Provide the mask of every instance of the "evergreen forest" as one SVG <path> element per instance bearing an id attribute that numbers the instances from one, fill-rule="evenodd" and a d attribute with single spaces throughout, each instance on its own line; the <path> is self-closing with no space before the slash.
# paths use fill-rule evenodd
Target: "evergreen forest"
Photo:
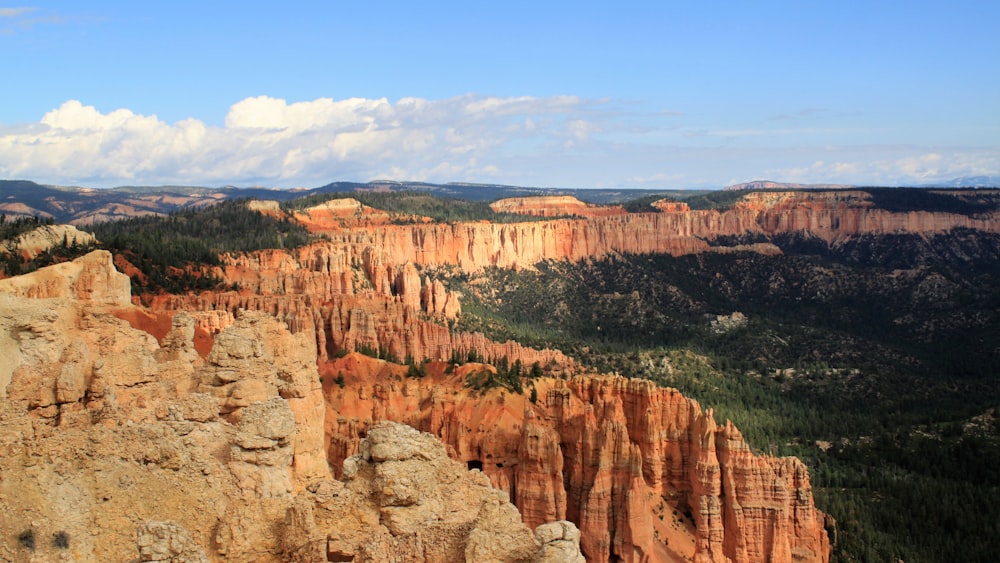
<path id="1" fill-rule="evenodd" d="M 465 294 L 460 329 L 484 331 L 495 339 L 511 338 L 530 345 L 557 347 L 597 370 L 654 380 L 714 408 L 719 423 L 730 418 L 757 452 L 800 457 L 810 468 L 817 506 L 835 518 L 833 561 L 992 561 L 1000 548 L 1000 295 L 1000 237 L 967 231 L 927 238 L 916 236 L 863 237 L 835 247 L 801 237 L 776 238 L 785 254 L 620 255 L 598 260 L 544 262 L 534 270 L 491 269 L 476 277 L 454 276 L 450 282 Z"/>

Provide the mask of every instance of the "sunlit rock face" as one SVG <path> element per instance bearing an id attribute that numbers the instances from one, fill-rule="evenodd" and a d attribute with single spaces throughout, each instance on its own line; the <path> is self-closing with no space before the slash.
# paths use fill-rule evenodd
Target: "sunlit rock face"
<path id="1" fill-rule="evenodd" d="M 180 561 L 327 561 L 331 560 L 436 562 L 446 560 L 567 562 L 582 563 L 578 529 L 570 522 L 551 521 L 534 532 L 525 525 L 505 492 L 492 488 L 487 477 L 450 458 L 437 438 L 392 422 L 372 427 L 357 456 L 345 461 L 344 482 L 332 479 L 324 439 L 326 408 L 318 374 L 313 334 L 306 330 L 292 334 L 285 324 L 262 312 L 241 312 L 215 336 L 211 350 L 202 357 L 195 348 L 196 320 L 185 312 L 177 313 L 160 339 L 132 325 L 154 322 L 130 301 L 128 280 L 114 270 L 108 253 L 97 253 L 0 284 L 0 419 L 5 430 L 0 441 L 0 534 L 15 541 L 0 543 L 0 557 L 9 560 Z"/>
<path id="2" fill-rule="evenodd" d="M 395 380 L 404 370 L 375 359 L 353 354 L 332 363 L 330 369 L 346 376 L 344 388 L 332 384 L 326 389 L 328 455 L 332 466 L 358 451 L 359 439 L 376 420 L 398 420 L 439 437 L 453 457 L 483 471 L 495 486 L 508 491 L 528 527 L 563 518 L 576 523 L 581 532 L 581 549 L 589 561 L 675 561 L 687 557 L 702 561 L 828 561 L 829 547 L 822 514 L 813 504 L 807 469 L 798 459 L 754 455 L 732 424 L 717 425 L 712 415 L 675 390 L 660 388 L 651 382 L 604 376 L 533 380 L 538 400 L 501 390 L 475 391 L 464 386 L 468 372 L 483 368 L 469 363 L 446 373 L 446 364 L 431 364 L 425 378 Z M 687 522 L 659 518 L 664 514 L 689 514 Z"/>
<path id="3" fill-rule="evenodd" d="M 695 211 L 675 202 L 658 202 L 659 213 L 598 212 L 567 200 L 543 202 L 538 213 L 577 217 L 519 223 L 392 224 L 387 215 L 349 201 L 308 210 L 311 229 L 330 238 L 302 248 L 225 256 L 217 274 L 235 289 L 198 295 L 154 297 L 148 310 L 132 305 L 128 278 L 115 270 L 110 254 L 101 252 L 0 283 L 0 483 L 0 534 L 36 539 L 34 557 L 127 560 L 170 553 L 196 560 L 325 560 L 330 557 L 377 561 L 384 557 L 532 560 L 557 551 L 573 561 L 575 545 L 592 561 L 826 561 L 830 550 L 804 465 L 796 459 L 754 455 L 737 430 L 676 392 L 643 381 L 579 374 L 571 359 L 556 350 L 537 350 L 450 330 L 448 322 L 461 314 L 461 298 L 435 269 L 532 268 L 540 259 L 588 259 L 621 253 L 780 252 L 772 243 L 712 247 L 717 237 L 803 233 L 834 244 L 865 234 L 936 234 L 958 229 L 1000 232 L 996 215 L 878 209 L 864 192 L 752 193 L 728 211 Z M 441 441 L 439 450 L 417 438 L 421 451 L 444 451 L 460 465 L 413 469 L 428 482 L 408 483 L 389 466 L 420 459 L 366 454 L 361 440 L 385 420 L 401 421 Z M 449 368 L 448 359 L 473 351 L 482 357 L 542 364 L 558 377 L 533 379 L 534 395 L 465 387 L 472 370 L 492 369 L 480 363 Z M 448 519 L 455 509 L 446 496 L 469 474 L 478 488 L 490 484 L 503 490 L 520 512 L 516 515 L 501 492 L 463 492 L 484 502 L 470 505 L 465 522 L 419 532 L 423 548 L 407 542 L 421 517 Z M 430 359 L 425 377 L 408 377 L 407 368 L 347 352 L 365 347 L 403 359 Z M 25 542 L 0 542 L 0 557 L 14 561 L 27 556 Z M 349 481 L 333 481 L 347 459 L 355 459 Z M 530 211 L 522 201 L 507 210 Z"/>
<path id="4" fill-rule="evenodd" d="M 573 216 L 578 217 L 601 217 L 619 215 L 623 215 L 627 213 L 625 209 L 618 205 L 604 206 L 591 205 L 583 202 L 572 196 L 533 196 L 500 199 L 490 204 L 491 209 L 499 213 L 510 213 L 530 216 L 543 217 Z"/>

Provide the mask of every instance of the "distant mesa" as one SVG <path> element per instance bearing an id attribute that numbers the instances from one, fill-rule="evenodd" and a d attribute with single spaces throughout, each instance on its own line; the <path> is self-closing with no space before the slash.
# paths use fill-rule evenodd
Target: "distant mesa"
<path id="1" fill-rule="evenodd" d="M 960 188 L 995 188 L 1000 187 L 1000 176 L 968 176 L 921 185 L 920 187 Z"/>
<path id="2" fill-rule="evenodd" d="M 690 211 L 690 207 L 687 203 L 674 201 L 669 199 L 662 199 L 650 203 L 651 207 L 655 208 L 665 213 L 686 213 Z"/>
<path id="3" fill-rule="evenodd" d="M 380 209 L 370 207 L 353 198 L 335 198 L 294 213 L 295 218 L 311 232 L 321 232 L 340 229 L 351 226 L 369 225 L 380 225 L 388 223 L 391 219 L 390 214 Z"/>
<path id="4" fill-rule="evenodd" d="M 617 205 L 607 206 L 599 206 L 585 203 L 573 196 L 565 195 L 516 197 L 497 200 L 490 204 L 490 208 L 497 213 L 510 213 L 530 216 L 543 217 L 575 216 L 580 217 L 601 217 L 623 215 L 628 212 L 622 207 Z"/>
<path id="5" fill-rule="evenodd" d="M 856 188 L 860 186 L 875 186 L 879 184 L 835 184 L 813 183 L 808 184 L 779 182 L 767 180 L 755 180 L 727 186 L 724 190 L 835 190 Z M 1000 176 L 968 176 L 926 183 L 897 185 L 899 187 L 937 188 L 993 188 L 1000 187 Z"/>

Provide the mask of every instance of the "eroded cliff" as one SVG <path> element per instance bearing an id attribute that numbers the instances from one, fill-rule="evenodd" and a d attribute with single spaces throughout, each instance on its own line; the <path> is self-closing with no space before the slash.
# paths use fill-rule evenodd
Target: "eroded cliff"
<path id="1" fill-rule="evenodd" d="M 748 194 L 729 210 L 692 210 L 684 203 L 656 201 L 659 212 L 506 224 L 421 222 L 403 225 L 374 220 L 378 212 L 351 199 L 335 200 L 296 215 L 311 228 L 329 239 L 293 250 L 272 250 L 225 256 L 215 275 L 239 291 L 207 293 L 199 296 L 161 296 L 152 299 L 152 309 L 196 311 L 199 325 L 209 332 L 221 330 L 238 309 L 263 310 L 285 321 L 294 332 L 309 326 L 316 335 L 318 353 L 321 359 L 342 351 L 368 350 L 399 359 L 443 359 L 475 349 L 481 357 L 519 359 L 527 366 L 536 361 L 568 365 L 572 362 L 555 351 L 532 351 L 512 343 L 496 344 L 478 335 L 453 333 L 443 327 L 461 314 L 461 296 L 435 272 L 475 273 L 487 267 L 531 268 L 540 261 L 595 259 L 615 253 L 663 253 L 675 255 L 705 252 L 749 251 L 777 255 L 781 250 L 769 241 L 733 246 L 734 237 L 764 240 L 781 234 L 798 233 L 833 245 L 863 234 L 916 233 L 927 235 L 961 228 L 1000 233 L 995 211 L 967 214 L 925 211 L 893 211 L 877 207 L 870 193 L 861 191 L 769 192 Z M 520 198 L 511 204 L 526 210 L 533 200 L 543 210 L 563 200 Z M 947 195 L 958 200 L 997 195 L 959 192 Z"/>
<path id="2" fill-rule="evenodd" d="M 401 378 L 402 368 L 355 354 L 334 361 L 324 372 L 344 375 L 344 386 L 326 383 L 328 456 L 332 467 L 354 452 L 370 424 L 382 420 L 396 420 L 436 435 L 456 458 L 482 470 L 494 485 L 510 492 L 527 525 L 565 518 L 578 524 L 582 533 L 581 548 L 589 561 L 735 561 L 827 561 L 830 552 L 822 514 L 814 507 L 806 467 L 797 459 L 753 455 L 737 429 L 728 423 L 719 427 L 711 414 L 675 390 L 660 388 L 651 382 L 608 376 L 582 376 L 568 380 L 544 378 L 531 381 L 539 400 L 501 390 L 477 391 L 464 385 L 469 373 L 486 366 L 431 364 L 425 379 Z"/>
<path id="3" fill-rule="evenodd" d="M 195 348 L 196 321 L 183 311 L 173 316 L 171 327 L 159 340 L 131 325 L 147 314 L 131 305 L 128 286 L 111 265 L 110 255 L 98 251 L 68 266 L 47 269 L 0 283 L 0 423 L 5 429 L 0 439 L 0 557 L 6 560 L 132 561 L 184 560 L 189 561 L 389 561 L 428 562 L 448 560 L 579 561 L 579 532 L 569 522 L 554 522 L 530 531 L 502 492 L 444 455 L 444 448 L 431 436 L 393 425 L 373 427 L 358 456 L 348 461 L 344 482 L 331 479 L 323 436 L 325 407 L 317 369 L 314 339 L 308 328 L 292 334 L 283 323 L 262 312 L 241 312 L 216 337 L 204 359 Z M 70 281 L 54 285 L 50 280 L 69 270 Z"/>

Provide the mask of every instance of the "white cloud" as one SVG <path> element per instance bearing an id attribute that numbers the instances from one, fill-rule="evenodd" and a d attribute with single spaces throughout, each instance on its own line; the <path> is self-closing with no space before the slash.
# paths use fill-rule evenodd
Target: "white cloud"
<path id="1" fill-rule="evenodd" d="M 73 99 L 45 114 L 37 125 L 0 133 L 0 177 L 25 177 L 60 183 L 98 183 L 106 186 L 118 182 L 223 183 L 263 182 L 280 185 L 323 182 L 339 179 L 369 179 L 390 170 L 402 179 L 420 178 L 447 181 L 500 170 L 495 162 L 488 162 L 492 152 L 513 140 L 526 129 L 537 135 L 540 122 L 549 121 L 548 135 L 555 139 L 565 136 L 567 117 L 588 103 L 575 97 L 535 98 L 490 98 L 470 95 L 442 100 L 403 99 L 394 104 L 385 99 L 320 99 L 293 103 L 265 96 L 248 98 L 231 105 L 222 127 L 213 127 L 193 118 L 172 124 L 122 108 L 106 113 Z M 581 139 L 581 125 L 574 120 L 568 130 Z M 509 130 L 510 123 L 533 125 Z"/>
<path id="2" fill-rule="evenodd" d="M 104 19 L 90 16 L 65 15 L 48 10 L 40 10 L 34 7 L 10 7 L 6 8 L 0 7 L 0 35 L 12 35 L 16 33 L 29 32 L 37 25 L 79 23 L 98 23 Z"/>
<path id="3" fill-rule="evenodd" d="M 260 184 L 283 187 L 318 185 L 331 181 L 382 179 L 491 182 L 556 186 L 631 186 L 660 187 L 725 186 L 734 178 L 806 182 L 904 184 L 971 175 L 995 175 L 1000 169 L 1000 148 L 919 147 L 899 145 L 811 146 L 806 142 L 787 143 L 782 147 L 767 146 L 768 139 L 743 130 L 737 140 L 719 147 L 687 132 L 712 130 L 695 123 L 677 124 L 677 116 L 625 111 L 608 100 L 587 100 L 571 96 L 502 98 L 467 95 L 439 100 L 404 98 L 393 103 L 384 98 L 319 99 L 295 102 L 260 95 L 232 104 L 220 127 L 193 118 L 172 123 L 121 108 L 106 113 L 76 100 L 67 101 L 31 125 L 0 127 L 0 178 L 25 178 L 47 183 L 104 186 L 124 184 Z M 824 136 L 815 129 L 804 129 L 807 140 Z M 778 132 L 797 141 L 795 128 Z"/>
<path id="4" fill-rule="evenodd" d="M 894 186 L 899 185 L 916 185 L 951 179 L 964 176 L 995 175 L 1000 171 L 1000 148 L 959 148 L 928 150 L 920 147 L 902 146 L 869 147 L 843 147 L 826 149 L 827 156 L 836 160 L 818 160 L 807 166 L 783 168 L 773 168 L 765 171 L 761 177 L 779 181 L 821 183 L 843 183 Z"/>

